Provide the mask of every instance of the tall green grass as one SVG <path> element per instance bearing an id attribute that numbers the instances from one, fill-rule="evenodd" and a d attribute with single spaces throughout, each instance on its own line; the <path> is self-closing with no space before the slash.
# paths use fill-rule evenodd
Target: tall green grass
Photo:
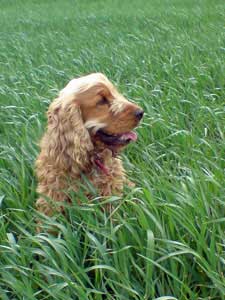
<path id="1" fill-rule="evenodd" d="M 222 0 L 182 1 L 175 0 L 149 1 L 108 1 L 61 1 L 57 0 L 39 1 L 0 0 L 0 210 L 0 299 L 11 300 L 55 299 L 60 300 L 144 299 L 215 300 L 225 299 L 224 256 L 225 187 L 224 172 L 224 129 L 225 125 L 224 98 L 224 4 Z M 34 160 L 38 152 L 38 142 L 45 128 L 45 112 L 51 100 L 71 78 L 96 71 L 104 72 L 119 88 L 124 95 L 138 102 L 145 109 L 145 117 L 138 131 L 139 137 L 138 142 L 129 146 L 125 152 L 123 159 L 130 178 L 136 183 L 136 188 L 126 190 L 123 198 L 111 197 L 115 209 L 111 215 L 104 212 L 102 202 L 97 198 L 91 203 L 84 199 L 82 205 L 78 206 L 74 195 L 73 205 L 67 209 L 67 217 L 43 218 L 45 228 L 53 225 L 58 228 L 59 236 L 35 233 L 35 220 L 38 216 L 34 209 L 36 180 L 33 169 Z"/>

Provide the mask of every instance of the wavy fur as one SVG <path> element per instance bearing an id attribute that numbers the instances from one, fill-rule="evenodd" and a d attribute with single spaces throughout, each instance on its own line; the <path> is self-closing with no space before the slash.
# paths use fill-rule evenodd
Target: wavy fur
<path id="1" fill-rule="evenodd" d="M 97 73 L 73 80 L 60 92 L 59 97 L 54 100 L 49 107 L 47 114 L 48 123 L 46 131 L 41 141 L 40 146 L 41 150 L 36 162 L 36 170 L 38 181 L 37 191 L 41 195 L 36 204 L 38 210 L 46 214 L 51 216 L 55 210 L 63 211 L 63 208 L 58 205 L 54 206 L 54 202 L 69 201 L 68 192 L 71 190 L 76 192 L 79 187 L 81 179 L 81 173 L 86 175 L 87 179 L 93 184 L 101 196 L 108 196 L 114 194 L 121 194 L 125 180 L 125 172 L 120 159 L 112 156 L 112 151 L 105 147 L 96 143 L 91 134 L 95 133 L 99 129 L 110 125 L 110 120 L 106 115 L 110 116 L 110 109 L 105 106 L 98 106 L 98 102 L 94 105 L 94 101 L 98 101 L 103 92 L 113 96 L 114 101 L 119 102 L 114 107 L 125 107 L 125 102 L 132 106 L 132 110 L 138 108 L 123 98 L 116 90 L 104 75 Z M 95 161 L 96 156 L 104 164 L 109 173 L 107 176 L 96 166 Z M 118 116 L 118 121 L 122 122 L 119 126 L 126 126 L 126 114 L 131 121 L 131 113 L 124 112 L 125 115 Z M 116 116 L 111 117 L 113 121 Z"/>

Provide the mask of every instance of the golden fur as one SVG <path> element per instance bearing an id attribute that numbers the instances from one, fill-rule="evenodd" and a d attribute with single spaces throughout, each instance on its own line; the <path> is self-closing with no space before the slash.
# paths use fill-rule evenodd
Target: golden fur
<path id="1" fill-rule="evenodd" d="M 60 92 L 58 97 L 50 104 L 47 114 L 48 120 L 47 129 L 41 141 L 40 145 L 41 151 L 36 161 L 36 170 L 38 181 L 38 186 L 37 190 L 40 196 L 36 204 L 38 210 L 43 213 L 50 216 L 53 214 L 55 209 L 64 210 L 59 205 L 55 207 L 48 201 L 51 199 L 57 202 L 66 201 L 70 202 L 69 195 L 70 191 L 76 192 L 79 188 L 82 178 L 82 174 L 89 180 L 100 196 L 121 195 L 126 180 L 125 173 L 121 160 L 117 155 L 125 145 L 106 145 L 96 133 L 101 129 L 109 135 L 120 135 L 128 132 L 138 125 L 139 120 L 135 115 L 136 112 L 143 112 L 138 106 L 128 101 L 120 94 L 109 80 L 102 73 L 95 73 L 80 78 L 71 80 L 65 88 Z"/>

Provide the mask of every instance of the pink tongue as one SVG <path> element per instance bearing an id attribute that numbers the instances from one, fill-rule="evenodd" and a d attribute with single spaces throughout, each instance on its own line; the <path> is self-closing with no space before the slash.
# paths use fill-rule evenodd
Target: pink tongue
<path id="1" fill-rule="evenodd" d="M 129 140 L 129 139 L 133 141 L 136 141 L 137 139 L 137 134 L 135 132 L 131 131 L 132 132 L 129 132 L 122 134 L 121 138 L 124 140 Z"/>

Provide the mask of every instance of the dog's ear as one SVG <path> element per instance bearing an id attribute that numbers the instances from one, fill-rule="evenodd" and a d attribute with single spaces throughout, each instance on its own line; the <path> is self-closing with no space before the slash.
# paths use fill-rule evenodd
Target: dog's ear
<path id="1" fill-rule="evenodd" d="M 58 98 L 56 99 L 51 103 L 47 112 L 48 128 L 57 126 L 59 117 L 59 111 L 61 108 L 61 103 Z"/>
<path id="2" fill-rule="evenodd" d="M 90 151 L 94 148 L 89 133 L 83 123 L 81 112 L 77 103 L 72 99 L 65 99 L 60 97 L 55 99 L 49 107 L 47 114 L 48 120 L 48 125 L 47 132 L 41 143 L 41 147 L 46 149 L 47 154 L 53 163 L 64 169 L 71 168 L 75 172 L 79 172 L 80 170 L 84 170 L 89 162 Z"/>
<path id="3" fill-rule="evenodd" d="M 74 102 L 66 109 L 66 110 L 69 116 L 70 116 L 71 124 L 72 125 L 70 135 L 71 133 L 71 138 L 73 135 L 73 149 L 72 151 L 73 159 L 79 167 L 80 169 L 85 168 L 85 165 L 87 165 L 89 161 L 90 151 L 94 150 L 93 149 L 93 146 L 88 130 L 85 128 L 80 108 L 78 104 Z"/>

